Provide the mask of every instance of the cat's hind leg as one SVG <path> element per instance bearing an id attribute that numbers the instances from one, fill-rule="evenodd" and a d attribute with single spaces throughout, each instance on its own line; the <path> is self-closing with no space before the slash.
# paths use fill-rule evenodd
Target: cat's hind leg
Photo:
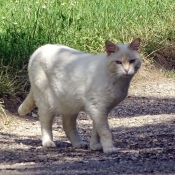
<path id="1" fill-rule="evenodd" d="M 63 128 L 67 136 L 71 143 L 72 143 L 73 147 L 78 148 L 86 148 L 86 149 L 88 148 L 88 144 L 86 142 L 82 141 L 82 140 L 79 134 L 77 129 L 76 124 L 77 115 L 68 115 L 62 114 Z"/>
<path id="2" fill-rule="evenodd" d="M 56 145 L 53 141 L 52 126 L 53 121 L 54 117 L 54 114 L 53 113 L 48 110 L 50 109 L 44 109 L 44 110 L 39 108 L 38 112 L 40 124 L 41 124 L 42 140 L 42 145 L 45 147 L 55 147 Z"/>

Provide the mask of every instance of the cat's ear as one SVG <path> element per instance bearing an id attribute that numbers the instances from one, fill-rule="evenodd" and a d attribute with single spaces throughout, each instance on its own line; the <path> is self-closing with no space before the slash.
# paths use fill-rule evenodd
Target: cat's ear
<path id="1" fill-rule="evenodd" d="M 129 44 L 129 48 L 133 50 L 139 51 L 140 47 L 141 40 L 142 39 L 138 38 L 136 39 Z"/>
<path id="2" fill-rule="evenodd" d="M 119 48 L 118 48 L 115 44 L 108 40 L 106 40 L 105 43 L 105 49 L 108 56 L 112 53 L 116 52 Z"/>

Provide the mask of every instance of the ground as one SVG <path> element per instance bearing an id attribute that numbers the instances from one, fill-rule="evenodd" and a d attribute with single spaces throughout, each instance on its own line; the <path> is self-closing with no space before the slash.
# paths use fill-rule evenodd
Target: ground
<path id="1" fill-rule="evenodd" d="M 114 142 L 114 144 L 118 149 L 118 153 L 110 155 L 105 154 L 100 151 L 95 151 L 80 149 L 74 149 L 64 134 L 61 124 L 61 117 L 56 116 L 53 127 L 54 140 L 58 147 L 44 149 L 41 145 L 41 133 L 38 118 L 34 112 L 24 117 L 19 117 L 16 111 L 19 101 L 10 100 L 6 102 L 8 116 L 12 121 L 0 130 L 0 174 L 27 175 L 36 174 L 74 174 L 82 175 L 91 174 L 109 175 L 112 174 L 175 174 L 175 80 L 172 78 L 168 78 L 159 75 L 159 72 L 151 69 L 146 72 L 143 68 L 133 81 L 130 88 L 128 97 L 109 114 L 109 121 Z M 82 111 L 78 118 L 79 131 L 83 139 L 89 142 L 90 134 L 92 127 L 90 118 Z"/>

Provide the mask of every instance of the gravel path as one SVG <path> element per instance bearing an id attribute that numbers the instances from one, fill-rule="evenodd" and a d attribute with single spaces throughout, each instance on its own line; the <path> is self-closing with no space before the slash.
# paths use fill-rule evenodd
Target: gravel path
<path id="1" fill-rule="evenodd" d="M 49 148 L 45 149 L 41 147 L 41 137 L 40 127 L 37 116 L 34 113 L 22 118 L 13 113 L 8 115 L 13 119 L 11 124 L 6 126 L 0 130 L 0 174 L 27 175 L 52 174 L 71 174 L 75 175 L 94 174 L 106 175 L 115 174 L 175 174 L 175 80 L 164 78 L 156 78 L 148 81 L 147 78 L 139 78 L 132 83 L 128 98 L 113 110 L 109 116 L 109 121 L 114 140 L 114 144 L 118 149 L 118 154 L 107 155 L 99 151 L 94 152 L 89 149 L 85 150 L 81 149 L 74 149 L 66 138 L 61 125 L 61 117 L 56 117 L 53 128 L 54 138 L 58 147 L 54 148 Z M 89 142 L 91 127 L 91 121 L 88 116 L 82 112 L 79 116 L 78 121 L 79 130 L 83 139 Z"/>

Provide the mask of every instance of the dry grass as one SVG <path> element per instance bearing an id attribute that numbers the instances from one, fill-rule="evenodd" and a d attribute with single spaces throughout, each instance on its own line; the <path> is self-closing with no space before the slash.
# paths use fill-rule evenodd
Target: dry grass
<path id="1" fill-rule="evenodd" d="M 7 122 L 8 124 L 10 119 L 8 117 L 4 108 L 4 103 L 3 99 L 0 99 L 0 131 L 3 127 L 3 126 L 7 124 Z"/>

